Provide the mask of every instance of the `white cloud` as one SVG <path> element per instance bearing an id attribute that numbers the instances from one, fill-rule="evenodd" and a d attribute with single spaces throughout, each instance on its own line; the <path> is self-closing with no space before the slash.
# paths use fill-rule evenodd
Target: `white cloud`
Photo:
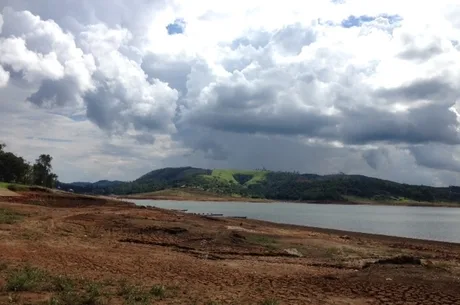
<path id="1" fill-rule="evenodd" d="M 0 65 L 0 88 L 3 87 L 4 87 L 8 84 L 9 78 L 10 77 L 9 72 L 5 71 Z"/>
<path id="2" fill-rule="evenodd" d="M 91 135 L 73 134 L 74 139 L 85 139 L 89 146 L 86 156 L 91 164 L 100 164 L 98 168 L 115 164 L 120 170 L 106 174 L 117 175 L 130 167 L 142 172 L 151 169 L 134 165 L 150 158 L 137 149 L 140 143 L 155 148 L 155 162 L 189 162 L 203 166 L 249 166 L 260 159 L 271 163 L 275 169 L 299 169 L 321 172 L 339 171 L 356 172 L 416 182 L 408 173 L 417 172 L 422 183 L 447 184 L 458 180 L 453 172 L 446 174 L 447 163 L 441 163 L 423 147 L 448 148 L 460 142 L 460 120 L 458 116 L 460 60 L 460 10 L 454 0 L 444 0 L 419 2 L 415 11 L 412 2 L 348 0 L 340 4 L 325 0 L 314 3 L 290 0 L 275 2 L 257 0 L 173 2 L 141 1 L 135 7 L 128 1 L 86 0 L 77 6 L 70 1 L 54 1 L 47 9 L 31 0 L 12 1 L 0 0 L 0 8 L 4 8 L 0 17 L 0 87 L 19 89 L 27 100 L 48 110 L 25 107 L 16 108 L 3 100 L 0 107 L 21 113 L 22 119 L 13 124 L 17 130 L 33 132 L 25 117 L 47 117 L 55 128 L 62 124 L 66 130 L 97 130 Z M 187 23 L 183 34 L 169 36 L 165 28 L 177 18 Z M 61 161 L 72 154 L 65 148 L 73 145 L 60 141 L 54 150 Z M 280 146 L 286 144 L 298 150 L 299 154 L 285 159 Z M 52 147 L 42 141 L 32 140 L 38 148 Z M 459 151 L 452 150 L 452 161 L 460 158 Z M 97 144 L 109 139 L 104 148 Z M 56 112 L 69 118 L 55 117 Z M 187 152 L 188 158 L 176 157 Z"/>

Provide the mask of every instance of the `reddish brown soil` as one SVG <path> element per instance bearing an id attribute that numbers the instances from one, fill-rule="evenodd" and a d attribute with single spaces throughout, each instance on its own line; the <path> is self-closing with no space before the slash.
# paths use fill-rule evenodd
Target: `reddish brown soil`
<path id="1" fill-rule="evenodd" d="M 160 284 L 177 289 L 174 296 L 155 301 L 153 304 L 259 304 L 268 299 L 278 300 L 280 304 L 364 304 L 387 305 L 400 304 L 439 305 L 460 304 L 460 245 L 362 234 L 275 224 L 259 221 L 201 217 L 152 208 L 138 208 L 105 199 L 66 195 L 41 194 L 35 193 L 0 201 L 0 209 L 7 209 L 26 215 L 15 224 L 0 224 L 0 261 L 10 269 L 27 264 L 46 270 L 55 275 L 63 275 L 103 282 L 124 280 L 144 285 Z M 421 258 L 422 264 L 371 264 L 380 259 L 399 255 L 408 255 Z M 17 304 L 38 304 L 51 296 L 49 292 L 15 294 Z M 0 291 L 0 304 L 8 304 L 11 293 Z M 108 304 L 123 304 L 123 300 L 114 295 Z M 5 283 L 8 270 L 0 274 L 0 287 Z M 289 254 L 285 249 L 295 249 L 302 257 Z"/>

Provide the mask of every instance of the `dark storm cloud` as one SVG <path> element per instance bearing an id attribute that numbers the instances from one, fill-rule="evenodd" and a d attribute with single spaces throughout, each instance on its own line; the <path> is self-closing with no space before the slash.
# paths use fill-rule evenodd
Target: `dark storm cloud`
<path id="1" fill-rule="evenodd" d="M 445 80 L 433 78 L 435 79 L 422 79 L 416 80 L 409 84 L 395 89 L 381 89 L 376 91 L 376 96 L 385 98 L 390 101 L 406 100 L 408 101 L 427 100 L 440 102 L 450 104 L 454 103 L 457 98 L 460 97 L 460 92 Z"/>
<path id="2" fill-rule="evenodd" d="M 449 146 L 441 145 L 433 146 L 435 145 L 423 145 L 421 146 L 413 146 L 409 148 L 409 149 L 415 160 L 418 165 L 434 169 L 451 171 L 456 172 L 460 172 L 460 162 L 454 158 L 455 149 Z"/>
<path id="3" fill-rule="evenodd" d="M 430 105 L 418 108 L 403 113 L 393 113 L 369 108 L 352 111 L 347 111 L 340 126 L 340 137 L 345 143 L 354 144 L 363 144 L 375 142 L 400 143 L 415 143 L 433 142 L 449 144 L 460 144 L 460 136 L 456 129 L 458 124 L 455 114 L 446 107 L 437 105 Z"/>
<path id="4" fill-rule="evenodd" d="M 299 135 L 297 134 L 316 136 L 321 134 L 327 128 L 335 125 L 338 121 L 335 117 L 323 115 L 319 113 L 314 109 L 298 109 L 290 106 L 287 99 L 284 104 L 277 101 L 277 95 L 278 89 L 275 87 L 267 87 L 263 85 L 257 86 L 250 86 L 243 84 L 228 85 L 222 84 L 213 87 L 211 95 L 208 99 L 207 105 L 199 108 L 199 111 L 193 111 L 185 114 L 184 121 L 196 125 L 205 126 L 213 129 L 238 133 L 259 133 L 293 135 Z"/>
<path id="5" fill-rule="evenodd" d="M 67 104 L 71 104 L 74 105 L 79 103 L 81 99 L 77 81 L 70 77 L 66 77 L 59 80 L 55 80 L 47 79 L 43 80 L 38 90 L 29 97 L 27 100 L 39 106 L 49 106 L 53 105 L 58 106 L 63 106 Z"/>
<path id="6" fill-rule="evenodd" d="M 193 144 L 193 148 L 204 153 L 204 158 L 209 159 L 221 161 L 223 160 L 227 160 L 229 156 L 229 152 L 223 148 L 223 146 L 209 138 L 202 138 Z"/>
<path id="7" fill-rule="evenodd" d="M 272 113 L 263 111 L 248 111 L 225 113 L 219 111 L 211 112 L 201 112 L 199 116 L 192 118 L 192 123 L 203 125 L 218 130 L 239 133 L 260 133 L 271 134 L 294 135 L 303 135 L 315 137 L 327 132 L 327 128 L 336 124 L 336 118 L 319 114 L 286 109 L 281 113 Z"/>
<path id="8" fill-rule="evenodd" d="M 212 86 L 206 96 L 206 103 L 185 112 L 182 121 L 192 125 L 204 126 L 212 129 L 237 133 L 282 135 L 289 136 L 300 135 L 323 140 L 339 141 L 346 144 L 361 145 L 380 142 L 392 144 L 410 143 L 415 144 L 431 142 L 450 144 L 460 144 L 460 137 L 457 131 L 458 123 L 455 113 L 449 110 L 452 102 L 429 104 L 403 112 L 394 112 L 370 106 L 356 106 L 360 101 L 361 96 L 341 97 L 340 104 L 334 105 L 339 113 L 323 114 L 318 108 L 305 106 L 313 96 L 305 95 L 280 97 L 279 92 L 286 89 L 281 84 L 271 85 L 270 81 L 245 83 L 238 79 L 232 84 L 227 83 Z M 385 96 L 386 103 L 399 100 L 438 99 L 453 97 L 457 92 L 444 82 L 426 81 L 388 91 L 379 90 L 377 94 L 370 94 L 369 98 L 375 95 Z M 314 94 L 315 76 L 311 77 L 306 83 L 312 86 L 312 90 L 306 90 L 306 94 Z M 294 102 L 299 100 L 306 104 Z"/>
<path id="9" fill-rule="evenodd" d="M 168 129 L 170 116 L 164 115 L 171 112 L 168 110 L 156 109 L 159 111 L 135 111 L 133 101 L 123 86 L 110 87 L 106 84 L 101 86 L 95 91 L 90 91 L 84 97 L 87 108 L 87 117 L 98 126 L 105 131 L 112 133 L 123 133 L 132 126 L 137 130 L 142 131 L 164 131 Z"/>
<path id="10" fill-rule="evenodd" d="M 375 170 L 378 170 L 384 163 L 388 162 L 389 158 L 389 153 L 387 149 L 381 148 L 382 149 L 377 149 L 365 150 L 362 154 L 362 155 L 365 160 L 367 164 Z"/>

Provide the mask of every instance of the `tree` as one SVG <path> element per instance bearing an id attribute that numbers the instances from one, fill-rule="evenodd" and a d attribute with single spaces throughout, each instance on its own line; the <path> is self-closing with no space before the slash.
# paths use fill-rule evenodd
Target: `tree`
<path id="1" fill-rule="evenodd" d="M 5 152 L 4 149 L 6 145 L 0 142 L 0 181 L 11 183 L 18 183 L 25 184 L 30 183 L 30 174 L 31 168 L 29 164 L 21 157 L 19 157 L 10 152 Z"/>
<path id="2" fill-rule="evenodd" d="M 51 163 L 53 158 L 47 154 L 43 154 L 39 156 L 39 157 L 33 167 L 33 178 L 34 176 L 33 183 L 36 185 L 43 186 L 51 188 L 54 187 L 57 181 L 57 176 L 52 171 L 52 167 Z"/>

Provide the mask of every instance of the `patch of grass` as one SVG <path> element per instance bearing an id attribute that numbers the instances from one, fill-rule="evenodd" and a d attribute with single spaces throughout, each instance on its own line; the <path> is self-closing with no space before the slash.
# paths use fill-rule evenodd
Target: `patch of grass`
<path id="1" fill-rule="evenodd" d="M 274 299 L 267 299 L 263 300 L 260 304 L 261 305 L 278 305 L 281 303 L 278 300 Z"/>
<path id="2" fill-rule="evenodd" d="M 101 305 L 105 303 L 102 298 L 102 294 L 96 286 L 88 286 L 84 291 L 72 290 L 68 290 L 60 292 L 59 294 L 51 298 L 48 303 L 50 305 L 94 305 Z"/>
<path id="3" fill-rule="evenodd" d="M 325 248 L 324 251 L 325 256 L 330 257 L 328 258 L 333 258 L 342 254 L 342 252 L 340 248 L 334 247 L 328 247 L 330 248 Z"/>
<path id="4" fill-rule="evenodd" d="M 126 305 L 138 305 L 149 304 L 152 298 L 150 292 L 138 286 L 127 284 L 129 283 L 123 282 L 118 292 L 118 295 L 122 297 L 124 300 Z"/>
<path id="5" fill-rule="evenodd" d="M 0 188 L 7 188 L 10 184 L 9 183 L 1 182 L 0 183 Z"/>
<path id="6" fill-rule="evenodd" d="M 250 243 L 251 243 L 274 249 L 277 247 L 278 243 L 278 241 L 274 238 L 269 236 L 263 235 L 248 235 L 247 237 L 246 235 L 246 240 Z"/>
<path id="7" fill-rule="evenodd" d="M 30 189 L 30 187 L 25 185 L 15 184 L 10 184 L 6 187 L 10 190 L 16 192 L 22 192 L 29 191 Z"/>
<path id="8" fill-rule="evenodd" d="M 51 279 L 53 280 L 51 281 L 55 291 L 59 291 L 63 292 L 66 291 L 70 291 L 74 289 L 75 287 L 75 281 L 65 276 L 58 276 Z"/>
<path id="9" fill-rule="evenodd" d="M 212 171 L 211 175 L 201 175 L 208 179 L 218 178 L 216 179 L 229 183 L 233 183 L 238 184 L 237 180 L 232 176 L 235 174 L 239 174 L 252 176 L 252 178 L 243 185 L 247 185 L 246 186 L 264 181 L 269 171 L 257 170 L 241 170 L 221 169 L 216 169 Z"/>
<path id="10" fill-rule="evenodd" d="M 166 287 L 162 285 L 154 285 L 150 290 L 150 294 L 155 297 L 158 298 L 162 299 L 163 298 L 166 296 Z"/>
<path id="11" fill-rule="evenodd" d="M 49 279 L 49 275 L 45 272 L 39 269 L 27 266 L 22 269 L 16 270 L 9 274 L 6 280 L 6 290 L 15 292 L 22 291 L 34 291 L 45 290 Z"/>
<path id="12" fill-rule="evenodd" d="M 155 285 L 148 289 L 144 287 L 129 284 L 125 281 L 121 283 L 121 284 L 117 294 L 122 297 L 127 305 L 148 304 L 154 299 L 158 300 L 163 299 L 168 296 L 169 291 L 165 286 L 161 285 Z"/>
<path id="13" fill-rule="evenodd" d="M 0 208 L 0 224 L 13 224 L 22 219 L 22 215 L 13 211 L 9 209 Z"/>
<path id="14" fill-rule="evenodd" d="M 104 297 L 103 299 L 104 295 L 101 291 L 101 286 L 99 283 L 91 282 L 86 283 L 84 289 L 78 288 L 77 287 L 72 279 L 63 276 L 52 278 L 53 290 L 58 292 L 47 303 L 47 305 L 102 305 L 106 303 Z"/>

